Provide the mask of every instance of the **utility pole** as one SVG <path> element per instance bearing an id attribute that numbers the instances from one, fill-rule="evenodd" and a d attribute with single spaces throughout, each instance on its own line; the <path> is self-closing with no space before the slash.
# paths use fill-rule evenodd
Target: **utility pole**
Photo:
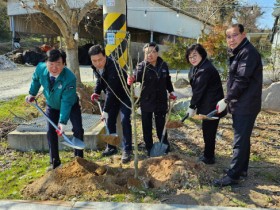
<path id="1" fill-rule="evenodd" d="M 128 61 L 128 57 L 127 28 L 127 0 L 103 0 L 103 17 L 104 39 L 104 43 L 106 55 L 109 56 L 118 61 L 120 68 L 125 69 L 127 65 Z M 117 119 L 117 132 L 121 140 L 123 135 L 122 130 L 121 121 L 119 112 Z"/>
<path id="2" fill-rule="evenodd" d="M 127 47 L 128 47 L 127 40 L 127 0 L 103 0 L 103 18 L 104 34 L 104 38 L 106 55 L 118 60 L 121 68 L 125 68 L 128 60 L 128 56 Z"/>

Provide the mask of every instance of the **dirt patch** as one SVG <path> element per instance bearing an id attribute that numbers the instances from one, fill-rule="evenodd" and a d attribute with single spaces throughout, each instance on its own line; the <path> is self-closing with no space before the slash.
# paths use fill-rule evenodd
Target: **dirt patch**
<path id="1" fill-rule="evenodd" d="M 100 168 L 104 167 L 94 163 L 81 158 L 77 158 L 71 162 L 60 168 L 58 168 L 45 174 L 45 175 L 28 186 L 23 190 L 23 193 L 26 198 L 45 200 L 60 199 L 64 199 L 69 198 L 73 196 L 78 197 L 83 194 L 87 192 L 91 192 L 97 190 L 104 190 L 114 194 L 127 192 L 126 188 L 121 185 L 125 184 L 118 178 L 117 173 L 117 169 L 107 166 L 102 169 Z M 102 170 L 106 172 L 104 174 L 100 174 L 97 172 Z"/>
<path id="2" fill-rule="evenodd" d="M 254 208 L 258 207 L 267 208 L 280 208 L 280 181 L 279 177 L 280 171 L 279 163 L 280 149 L 280 114 L 262 111 L 258 116 L 251 138 L 251 154 L 248 175 L 246 179 L 241 179 L 239 185 L 221 188 L 213 187 L 212 182 L 215 178 L 223 176 L 223 169 L 228 168 L 232 155 L 232 142 L 233 138 L 232 121 L 230 114 L 222 119 L 219 125 L 216 141 L 216 165 L 206 165 L 197 161 L 203 150 L 204 145 L 201 128 L 201 121 L 189 119 L 180 127 L 168 130 L 168 137 L 170 141 L 172 151 L 169 155 L 157 158 L 146 158 L 141 132 L 139 132 L 137 138 L 139 142 L 138 146 L 140 154 L 139 169 L 139 180 L 134 180 L 134 162 L 124 166 L 120 162 L 121 154 L 119 153 L 113 157 L 103 158 L 93 163 L 90 159 L 89 151 L 85 152 L 85 159 L 76 159 L 71 162 L 63 163 L 63 167 L 47 173 L 39 179 L 28 185 L 22 191 L 24 199 L 45 200 L 70 200 L 107 201 L 118 201 L 116 198 L 120 195 L 124 196 L 120 201 L 135 202 L 155 202 L 192 205 L 219 206 L 226 206 Z M 13 158 L 17 158 L 11 150 L 0 148 L 2 155 L 9 155 L 10 163 L 3 163 L 2 168 L 8 168 Z M 141 125 L 141 121 L 137 121 L 137 125 Z M 156 133 L 153 138 L 156 139 Z"/>
<path id="3" fill-rule="evenodd" d="M 135 182 L 133 165 L 127 168 L 121 168 L 115 165 L 101 165 L 88 161 L 84 159 L 78 158 L 62 167 L 49 172 L 42 177 L 26 187 L 23 191 L 23 194 L 26 199 L 39 199 L 43 200 L 60 199 L 67 199 L 73 196 L 77 197 L 88 192 L 103 190 L 112 195 L 114 194 L 127 193 L 132 188 L 140 190 L 147 188 L 173 191 L 177 189 L 188 188 L 196 188 L 211 181 L 204 175 L 211 173 L 199 163 L 194 163 L 191 159 L 177 155 L 167 155 L 167 156 L 156 158 L 150 158 L 139 162 L 139 182 Z"/>
<path id="4" fill-rule="evenodd" d="M 266 208 L 280 208 L 280 180 L 279 153 L 280 143 L 279 131 L 280 119 L 279 113 L 261 112 L 258 118 L 251 139 L 251 157 L 247 179 L 241 179 L 239 185 L 221 188 L 213 187 L 212 183 L 214 179 L 223 176 L 223 169 L 229 167 L 232 154 L 232 142 L 233 136 L 231 115 L 229 115 L 222 119 L 219 126 L 216 145 L 216 165 L 206 165 L 196 160 L 202 153 L 204 145 L 202 137 L 201 122 L 196 120 L 189 120 L 181 127 L 174 129 L 169 129 L 168 135 L 173 152 L 166 156 L 155 158 L 150 158 L 140 155 L 139 168 L 139 180 L 134 180 L 134 161 L 129 165 L 121 165 L 120 160 L 120 154 L 97 162 L 81 159 L 76 159 L 60 168 L 47 173 L 42 177 L 29 185 L 23 190 L 24 199 L 55 200 L 66 200 L 77 199 L 97 201 L 104 200 L 109 201 L 121 194 L 128 198 L 137 192 L 137 198 L 141 197 L 146 202 L 160 202 L 165 203 L 193 205 L 220 206 L 246 207 L 251 208 L 259 207 Z M 145 152 L 142 141 L 142 134 L 138 133 L 140 154 Z M 150 192 L 154 195 L 154 199 L 149 199 Z M 124 199 L 130 202 L 136 199 L 130 200 Z"/>

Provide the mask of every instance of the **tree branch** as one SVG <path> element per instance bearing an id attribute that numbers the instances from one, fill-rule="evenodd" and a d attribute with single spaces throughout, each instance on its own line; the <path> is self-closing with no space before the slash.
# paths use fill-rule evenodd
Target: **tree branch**
<path id="1" fill-rule="evenodd" d="M 51 8 L 50 5 L 47 4 L 45 0 L 34 0 L 34 9 L 35 9 L 41 12 L 51 19 L 53 21 L 54 21 L 59 28 L 64 38 L 69 38 L 69 34 L 70 34 L 68 30 L 66 21 L 62 18 L 61 14 Z"/>
<path id="2" fill-rule="evenodd" d="M 86 14 L 87 13 L 92 10 L 94 9 L 98 9 L 99 8 L 97 4 L 96 5 L 97 0 L 93 0 L 91 1 L 90 1 L 84 5 L 84 6 L 80 11 L 78 15 L 78 23 L 80 23 Z"/>

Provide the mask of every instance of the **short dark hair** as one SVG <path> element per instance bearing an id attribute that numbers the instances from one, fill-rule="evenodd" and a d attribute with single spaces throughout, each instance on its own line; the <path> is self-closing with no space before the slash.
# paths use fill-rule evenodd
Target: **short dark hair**
<path id="1" fill-rule="evenodd" d="M 233 28 L 237 27 L 238 28 L 240 33 L 243 33 L 244 31 L 244 26 L 242 24 L 238 23 L 234 24 L 231 24 L 227 29 Z"/>
<path id="2" fill-rule="evenodd" d="M 157 53 L 159 50 L 159 48 L 156 42 L 149 42 L 151 43 L 146 43 L 143 48 L 143 52 L 147 47 L 154 47 L 154 48 L 156 51 Z"/>
<path id="3" fill-rule="evenodd" d="M 191 46 L 187 48 L 186 53 L 186 57 L 187 63 L 190 63 L 189 58 L 189 54 L 190 56 L 191 52 L 196 51 L 199 53 L 202 58 L 203 61 L 207 56 L 207 53 L 204 47 L 200 44 L 194 44 L 192 45 Z"/>
<path id="4" fill-rule="evenodd" d="M 46 61 L 53 62 L 55 62 L 56 61 L 60 59 L 58 58 L 62 58 L 63 63 L 65 64 L 66 62 L 66 53 L 64 51 L 56 49 L 52 49 L 52 50 L 47 51 L 46 56 Z"/>
<path id="5" fill-rule="evenodd" d="M 97 55 L 101 53 L 102 53 L 104 57 L 106 55 L 105 53 L 105 49 L 100 44 L 96 44 L 98 45 L 95 45 L 91 47 L 90 48 L 88 52 L 89 57 L 90 56 Z"/>

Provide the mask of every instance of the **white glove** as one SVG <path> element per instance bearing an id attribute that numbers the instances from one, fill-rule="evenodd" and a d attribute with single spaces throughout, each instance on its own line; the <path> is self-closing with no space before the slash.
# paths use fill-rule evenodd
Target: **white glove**
<path id="1" fill-rule="evenodd" d="M 187 113 L 186 111 L 186 115 L 190 116 L 188 117 L 193 117 L 196 113 L 196 109 L 188 108 Z"/>
<path id="2" fill-rule="evenodd" d="M 217 112 L 219 113 L 223 112 L 226 108 L 227 106 L 227 102 L 226 104 L 225 99 L 220 100 L 217 104 L 216 107 Z"/>
<path id="3" fill-rule="evenodd" d="M 108 119 L 108 113 L 103 111 L 101 116 L 101 120 L 105 120 L 106 123 Z"/>
<path id="4" fill-rule="evenodd" d="M 60 137 L 65 131 L 65 129 L 66 125 L 64 124 L 59 123 L 58 126 L 59 130 L 56 130 L 56 132 Z"/>

